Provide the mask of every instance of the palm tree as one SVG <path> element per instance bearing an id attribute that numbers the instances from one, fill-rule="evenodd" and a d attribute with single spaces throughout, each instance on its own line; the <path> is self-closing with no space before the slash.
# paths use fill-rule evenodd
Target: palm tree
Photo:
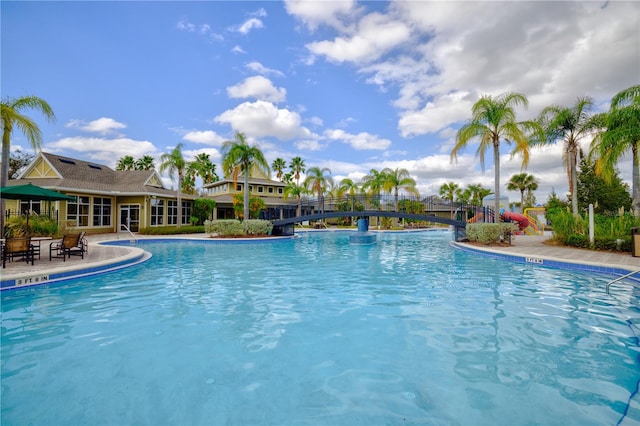
<path id="1" fill-rule="evenodd" d="M 450 210 L 451 218 L 455 217 L 454 216 L 453 205 L 456 195 L 459 190 L 459 185 L 454 182 L 450 182 L 442 185 L 439 190 L 439 193 L 442 198 L 443 199 L 450 202 Z"/>
<path id="2" fill-rule="evenodd" d="M 381 209 L 381 206 L 379 198 L 380 193 L 383 189 L 385 180 L 386 180 L 384 173 L 379 171 L 376 169 L 371 169 L 368 175 L 365 175 L 362 179 L 362 189 L 372 196 L 372 203 L 378 203 L 378 209 Z M 378 200 L 374 200 L 375 197 L 378 197 Z"/>
<path id="3" fill-rule="evenodd" d="M 319 203 L 322 202 L 322 212 L 324 212 L 324 199 L 323 195 L 328 186 L 333 184 L 333 178 L 330 176 L 331 172 L 329 168 L 311 167 L 306 170 L 307 174 L 304 185 L 309 191 L 315 193 L 317 196 Z"/>
<path id="4" fill-rule="evenodd" d="M 605 131 L 598 134 L 592 143 L 592 149 L 599 157 L 597 164 L 596 172 L 601 173 L 607 182 L 611 182 L 615 174 L 615 166 L 618 160 L 627 152 L 631 151 L 632 161 L 632 206 L 636 215 L 640 214 L 640 85 L 636 85 L 617 93 L 612 99 L 610 110 L 603 115 Z"/>
<path id="5" fill-rule="evenodd" d="M 519 190 L 521 195 L 520 205 L 523 213 L 525 208 L 524 199 L 524 195 L 525 191 L 535 191 L 538 187 L 538 183 L 535 177 L 527 173 L 520 173 L 512 176 L 510 180 L 507 185 L 507 189 L 512 191 Z"/>
<path id="6" fill-rule="evenodd" d="M 15 127 L 22 132 L 35 150 L 39 150 L 42 139 L 42 135 L 40 130 L 36 123 L 29 117 L 23 114 L 23 110 L 28 109 L 32 109 L 39 110 L 49 122 L 55 122 L 55 115 L 49 104 L 44 100 L 38 97 L 31 96 L 16 98 L 3 98 L 0 102 L 0 118 L 3 130 L 2 143 L 2 171 L 0 175 L 0 186 L 7 186 L 9 166 L 11 133 Z"/>
<path id="7" fill-rule="evenodd" d="M 144 156 L 135 161 L 135 169 L 138 170 L 151 170 L 155 169 L 155 161 L 152 155 L 145 155 Z"/>
<path id="8" fill-rule="evenodd" d="M 121 171 L 126 171 L 135 170 L 136 168 L 136 162 L 133 156 L 129 155 L 128 155 L 119 159 L 116 165 L 116 170 Z"/>
<path id="9" fill-rule="evenodd" d="M 284 170 L 286 167 L 286 161 L 280 157 L 278 157 L 272 162 L 271 166 L 272 170 L 276 172 L 276 178 L 282 181 L 283 174 Z"/>
<path id="10" fill-rule="evenodd" d="M 183 143 L 179 143 L 170 153 L 163 153 L 160 158 L 161 162 L 159 169 L 161 173 L 168 171 L 169 177 L 173 178 L 176 171 L 178 175 L 177 196 L 177 228 L 180 228 L 182 220 L 182 199 L 181 199 L 183 183 L 184 172 L 188 165 L 182 154 Z"/>
<path id="11" fill-rule="evenodd" d="M 297 156 L 293 158 L 292 159 L 289 166 L 293 174 L 297 184 L 299 185 L 300 174 L 305 172 L 305 163 L 304 161 L 301 157 Z"/>
<path id="12" fill-rule="evenodd" d="M 354 198 L 359 189 L 359 185 L 351 179 L 345 178 L 340 182 L 339 186 L 343 194 L 348 193 L 350 198 L 351 204 L 351 211 L 354 211 Z"/>
<path id="13" fill-rule="evenodd" d="M 303 186 L 298 185 L 294 182 L 289 182 L 284 189 L 284 200 L 287 200 L 291 196 L 295 196 L 297 200 L 297 211 L 296 215 L 299 216 L 301 215 L 301 196 L 308 192 Z"/>
<path id="14" fill-rule="evenodd" d="M 593 106 L 593 100 L 588 97 L 578 98 L 573 107 L 565 107 L 553 105 L 543 109 L 540 115 L 540 120 L 546 134 L 546 138 L 539 140 L 547 144 L 553 144 L 560 140 L 564 141 L 564 157 L 566 163 L 569 187 L 571 193 L 572 209 L 574 215 L 578 215 L 578 199 L 577 188 L 578 184 L 577 173 L 577 166 L 579 159 L 582 155 L 581 140 L 586 137 L 590 136 L 595 128 L 590 113 Z"/>
<path id="15" fill-rule="evenodd" d="M 251 146 L 247 144 L 245 135 L 241 132 L 237 132 L 233 141 L 226 141 L 222 146 L 223 153 L 222 158 L 222 166 L 226 176 L 231 176 L 235 186 L 239 174 L 242 173 L 244 178 L 244 196 L 243 219 L 249 219 L 249 180 L 251 172 L 254 167 L 268 175 L 270 174 L 269 166 L 261 150 L 256 146 Z"/>
<path id="16" fill-rule="evenodd" d="M 418 192 L 415 179 L 411 178 L 408 170 L 401 168 L 392 169 L 390 168 L 385 168 L 382 172 L 384 176 L 383 190 L 394 194 L 394 212 L 399 212 L 398 205 L 399 190 L 401 189 L 413 195 L 418 196 Z M 394 225 L 398 224 L 398 218 L 394 216 Z"/>
<path id="17" fill-rule="evenodd" d="M 487 149 L 492 148 L 493 152 L 495 182 L 494 186 L 495 198 L 494 209 L 496 213 L 494 217 L 495 222 L 499 222 L 500 192 L 500 143 L 503 139 L 506 143 L 515 145 L 511 155 L 522 154 L 522 166 L 526 167 L 529 160 L 529 138 L 542 140 L 544 138 L 541 126 L 537 122 L 531 121 L 516 122 L 514 107 L 521 105 L 527 107 L 528 101 L 524 95 L 512 92 L 508 92 L 494 98 L 487 95 L 483 96 L 472 106 L 472 118 L 459 129 L 456 136 L 456 143 L 451 153 L 451 160 L 457 158 L 458 152 L 466 147 L 467 143 L 478 136 L 481 140 L 476 155 L 480 158 L 481 165 L 484 171 L 484 154 Z"/>
<path id="18" fill-rule="evenodd" d="M 468 195 L 469 193 L 468 199 L 470 204 L 477 206 L 481 206 L 484 198 L 485 197 L 491 194 L 491 190 L 483 187 L 482 184 L 471 184 L 467 186 Z M 497 211 L 496 209 L 496 215 L 500 214 L 499 213 L 499 206 Z"/>
<path id="19" fill-rule="evenodd" d="M 9 178 L 10 148 L 11 134 L 14 128 L 18 129 L 26 136 L 28 141 L 35 150 L 39 150 L 42 139 L 42 134 L 37 124 L 29 117 L 23 114 L 23 110 L 28 109 L 32 109 L 39 110 L 49 122 L 55 122 L 55 115 L 49 104 L 44 100 L 35 96 L 26 96 L 17 98 L 3 98 L 0 102 L 0 122 L 3 128 L 0 175 L 0 186 L 3 187 L 7 186 Z M 0 233 L 3 233 L 4 225 L 5 199 L 0 199 Z"/>
<path id="20" fill-rule="evenodd" d="M 206 153 L 200 153 L 195 156 L 193 161 L 189 163 L 189 168 L 194 175 L 195 176 L 199 176 L 202 180 L 204 184 L 208 184 L 220 180 L 215 170 L 216 166 L 210 159 L 210 155 Z"/>

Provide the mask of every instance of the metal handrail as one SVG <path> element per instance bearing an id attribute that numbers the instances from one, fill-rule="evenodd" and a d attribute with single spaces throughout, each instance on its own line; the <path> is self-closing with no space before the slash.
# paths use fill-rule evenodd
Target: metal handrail
<path id="1" fill-rule="evenodd" d="M 617 278 L 607 283 L 606 288 L 606 293 L 609 294 L 610 294 L 610 286 L 615 283 L 629 277 L 634 275 L 640 273 L 640 270 L 636 270 L 638 271 L 632 272 Z"/>
<path id="2" fill-rule="evenodd" d="M 121 227 L 124 227 L 127 232 L 131 235 L 131 242 L 137 243 L 138 241 L 137 239 L 130 229 L 125 224 L 121 224 Z"/>

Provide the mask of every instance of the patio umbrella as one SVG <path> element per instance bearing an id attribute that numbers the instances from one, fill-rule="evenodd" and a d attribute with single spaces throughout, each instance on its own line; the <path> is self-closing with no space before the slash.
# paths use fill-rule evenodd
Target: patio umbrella
<path id="1" fill-rule="evenodd" d="M 29 183 L 29 184 L 11 186 L 1 187 L 0 190 L 0 198 L 7 199 L 30 201 L 40 200 L 51 201 L 75 201 L 76 197 L 71 196 L 41 187 Z M 27 225 L 29 221 L 29 215 L 26 215 Z"/>
<path id="2" fill-rule="evenodd" d="M 60 200 L 73 201 L 77 198 L 62 193 L 34 185 L 30 183 L 29 184 L 10 186 L 0 188 L 0 198 L 7 199 L 30 201 L 37 200 L 56 201 Z"/>

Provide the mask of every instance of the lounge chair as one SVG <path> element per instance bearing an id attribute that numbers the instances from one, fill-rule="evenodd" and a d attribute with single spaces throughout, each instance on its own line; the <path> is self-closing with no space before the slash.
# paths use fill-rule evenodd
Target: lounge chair
<path id="1" fill-rule="evenodd" d="M 50 262 L 53 257 L 59 258 L 62 257 L 64 262 L 65 260 L 73 255 L 84 257 L 86 241 L 84 237 L 84 233 L 79 234 L 69 234 L 63 236 L 62 240 L 52 242 L 50 245 Z"/>
<path id="2" fill-rule="evenodd" d="M 29 260 L 33 266 L 34 262 L 34 247 L 30 241 L 30 237 L 17 237 L 15 238 L 7 238 L 2 247 L 2 268 L 6 268 L 6 260 L 10 258 L 13 259 L 21 256 L 28 264 Z"/>

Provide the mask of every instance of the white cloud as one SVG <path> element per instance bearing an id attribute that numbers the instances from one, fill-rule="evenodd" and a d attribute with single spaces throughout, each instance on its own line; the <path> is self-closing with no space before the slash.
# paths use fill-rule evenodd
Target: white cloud
<path id="1" fill-rule="evenodd" d="M 252 71 L 253 71 L 260 74 L 267 75 L 271 74 L 283 77 L 286 75 L 284 73 L 278 70 L 272 69 L 265 67 L 260 63 L 255 61 L 253 62 L 247 63 L 245 66 Z"/>
<path id="2" fill-rule="evenodd" d="M 253 76 L 247 78 L 240 83 L 234 86 L 227 87 L 227 93 L 230 98 L 253 98 L 270 102 L 283 102 L 286 98 L 286 89 L 282 88 L 276 88 L 269 79 L 262 76 Z"/>
<path id="3" fill-rule="evenodd" d="M 236 28 L 235 31 L 236 31 L 242 34 L 247 34 L 254 29 L 260 29 L 264 27 L 263 21 L 257 18 L 250 18 Z"/>
<path id="4" fill-rule="evenodd" d="M 255 102 L 246 102 L 239 105 L 231 110 L 227 110 L 213 119 L 218 123 L 229 124 L 236 131 L 240 131 L 257 138 L 266 137 L 273 137 L 283 140 L 289 140 L 295 138 L 307 138 L 311 136 L 311 132 L 301 125 L 301 118 L 297 113 L 284 109 L 279 109 L 271 103 L 259 100 Z"/>
<path id="5" fill-rule="evenodd" d="M 216 40 L 220 41 L 224 39 L 223 36 L 212 31 L 211 26 L 207 24 L 201 24 L 197 25 L 192 23 L 186 18 L 182 18 L 177 22 L 176 27 L 178 30 L 186 32 L 195 33 L 207 39 L 212 40 Z"/>
<path id="6" fill-rule="evenodd" d="M 48 143 L 43 147 L 46 152 L 74 151 L 80 154 L 75 158 L 88 158 L 93 161 L 112 166 L 123 156 L 130 155 L 136 158 L 157 153 L 156 147 L 150 141 L 140 141 L 124 137 L 116 138 L 76 137 L 66 137 L 54 142 Z"/>
<path id="7" fill-rule="evenodd" d="M 248 53 L 241 47 L 242 46 L 236 45 L 231 49 L 232 53 L 239 54 L 244 54 Z"/>
<path id="8" fill-rule="evenodd" d="M 225 139 L 212 130 L 208 130 L 206 131 L 189 131 L 183 136 L 183 140 L 200 144 L 211 145 L 216 146 L 220 146 L 224 143 Z"/>
<path id="9" fill-rule="evenodd" d="M 285 0 L 285 7 L 288 13 L 301 20 L 309 29 L 313 30 L 317 29 L 320 25 L 327 25 L 344 31 L 348 26 L 342 21 L 349 21 L 359 12 L 355 0 L 335 1 L 319 1 L 297 0 Z"/>
<path id="10" fill-rule="evenodd" d="M 327 139 L 341 141 L 349 145 L 356 150 L 385 150 L 393 143 L 387 139 L 379 138 L 378 136 L 363 132 L 356 134 L 350 134 L 340 129 L 335 129 L 331 130 L 325 130 L 324 135 Z"/>
<path id="11" fill-rule="evenodd" d="M 307 48 L 316 55 L 325 56 L 329 61 L 341 62 L 368 63 L 381 57 L 391 49 L 409 40 L 411 35 L 410 28 L 403 22 L 391 19 L 387 16 L 377 13 L 373 13 L 364 17 L 359 23 L 355 34 L 342 37 L 337 37 L 332 41 L 326 41 L 314 42 L 307 44 Z"/>
<path id="12" fill-rule="evenodd" d="M 126 128 L 126 125 L 115 120 L 107 117 L 103 117 L 89 122 L 87 122 L 80 120 L 72 120 L 65 125 L 65 127 L 70 128 L 76 128 L 88 132 L 96 133 L 105 134 L 111 133 L 117 130 Z"/>
<path id="13" fill-rule="evenodd" d="M 304 140 L 299 140 L 294 142 L 294 146 L 298 149 L 304 151 L 320 151 L 326 148 L 326 144 L 322 144 L 320 141 L 313 139 L 308 139 Z"/>

